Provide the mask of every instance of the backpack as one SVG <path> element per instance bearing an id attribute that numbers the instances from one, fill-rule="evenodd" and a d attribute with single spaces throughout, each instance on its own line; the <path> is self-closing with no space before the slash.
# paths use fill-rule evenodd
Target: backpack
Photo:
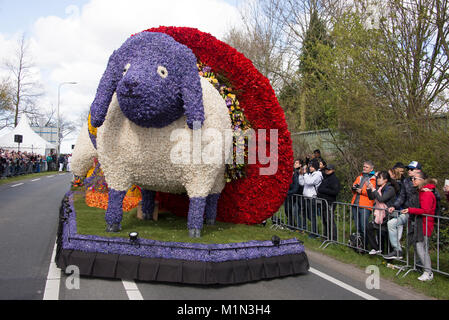
<path id="1" fill-rule="evenodd" d="M 432 191 L 435 197 L 436 201 L 436 206 L 434 215 L 436 216 L 440 216 L 441 214 L 441 197 L 434 191 L 437 189 L 433 189 Z"/>
<path id="2" fill-rule="evenodd" d="M 358 253 L 360 254 L 363 253 L 363 240 L 360 234 L 358 233 L 353 233 L 349 236 L 348 245 L 351 247 Z"/>

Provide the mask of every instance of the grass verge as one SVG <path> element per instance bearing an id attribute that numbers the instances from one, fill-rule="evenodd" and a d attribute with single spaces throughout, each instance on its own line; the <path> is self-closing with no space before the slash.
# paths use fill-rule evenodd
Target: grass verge
<path id="1" fill-rule="evenodd" d="M 105 231 L 106 226 L 104 218 L 105 210 L 90 207 L 86 205 L 84 195 L 82 194 L 75 194 L 74 199 L 75 210 L 77 214 L 77 230 L 79 234 L 88 235 L 96 235 L 106 237 L 121 237 L 128 238 L 129 232 L 135 231 L 139 233 L 139 238 L 154 239 L 152 240 L 179 242 L 201 243 L 210 244 L 215 243 L 219 244 L 243 242 L 254 240 L 271 240 L 274 234 L 283 239 L 290 239 L 297 235 L 287 231 L 281 231 L 275 230 L 259 225 L 239 225 L 230 223 L 226 223 L 217 221 L 214 226 L 204 225 L 201 238 L 190 238 L 186 227 L 187 221 L 185 217 L 179 217 L 167 212 L 163 212 L 159 213 L 158 221 L 144 221 L 137 219 L 137 208 L 124 213 L 122 223 L 122 231 L 117 233 L 109 233 Z"/>
<path id="2" fill-rule="evenodd" d="M 45 171 L 47 172 L 44 172 L 29 174 L 12 177 L 11 177 L 4 179 L 0 179 L 0 185 L 16 182 L 24 180 L 32 179 L 44 176 L 59 174 L 59 172 L 57 171 L 49 171 L 51 172 Z M 65 171 L 62 173 L 66 173 Z"/>

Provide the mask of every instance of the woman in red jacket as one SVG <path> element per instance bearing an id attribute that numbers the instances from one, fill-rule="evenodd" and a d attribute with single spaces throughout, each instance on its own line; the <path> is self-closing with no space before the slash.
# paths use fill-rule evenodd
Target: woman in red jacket
<path id="1" fill-rule="evenodd" d="M 434 218 L 432 217 L 435 213 L 436 205 L 436 198 L 433 191 L 436 187 L 436 181 L 432 179 L 427 179 L 426 175 L 422 172 L 418 172 L 413 179 L 413 185 L 419 189 L 420 208 L 410 208 L 400 211 L 403 213 L 408 213 L 411 215 L 416 215 L 415 224 L 418 228 L 415 228 L 415 244 L 416 252 L 420 260 L 424 267 L 424 273 L 417 279 L 421 281 L 429 281 L 433 279 L 433 274 L 431 268 L 431 262 L 429 254 L 429 242 L 434 226 Z"/>

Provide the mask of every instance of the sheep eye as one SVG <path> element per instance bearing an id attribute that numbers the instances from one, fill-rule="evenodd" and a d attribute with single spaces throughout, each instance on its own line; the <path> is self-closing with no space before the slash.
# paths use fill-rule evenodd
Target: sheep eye
<path id="1" fill-rule="evenodd" d="M 165 79 L 168 75 L 168 72 L 166 68 L 162 66 L 159 66 L 157 70 L 158 73 L 161 77 Z"/>
<path id="2" fill-rule="evenodd" d="M 130 67 L 130 63 L 129 63 L 124 67 L 123 72 L 123 76 L 126 74 Z"/>

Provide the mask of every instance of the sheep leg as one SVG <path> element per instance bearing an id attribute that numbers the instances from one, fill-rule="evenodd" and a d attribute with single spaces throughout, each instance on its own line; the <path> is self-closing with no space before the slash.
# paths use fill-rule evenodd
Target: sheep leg
<path id="1" fill-rule="evenodd" d="M 123 200 L 125 196 L 127 191 L 117 191 L 111 188 L 108 194 L 108 207 L 106 211 L 105 218 L 107 225 L 106 232 L 119 232 L 121 229 L 121 223 L 123 215 Z"/>
<path id="2" fill-rule="evenodd" d="M 209 225 L 215 225 L 216 218 L 217 212 L 217 206 L 219 198 L 221 194 L 211 194 L 207 196 L 206 203 L 205 213 L 206 219 L 206 224 Z"/>
<path id="3" fill-rule="evenodd" d="M 142 208 L 143 216 L 145 220 L 152 220 L 153 218 L 153 213 L 155 205 L 155 198 L 156 192 L 148 190 L 142 189 Z"/>
<path id="4" fill-rule="evenodd" d="M 187 225 L 189 232 L 189 236 L 193 238 L 197 238 L 201 237 L 201 230 L 203 226 L 203 222 L 204 212 L 206 204 L 206 197 L 200 197 L 196 198 L 190 198 L 188 217 L 188 221 Z"/>

